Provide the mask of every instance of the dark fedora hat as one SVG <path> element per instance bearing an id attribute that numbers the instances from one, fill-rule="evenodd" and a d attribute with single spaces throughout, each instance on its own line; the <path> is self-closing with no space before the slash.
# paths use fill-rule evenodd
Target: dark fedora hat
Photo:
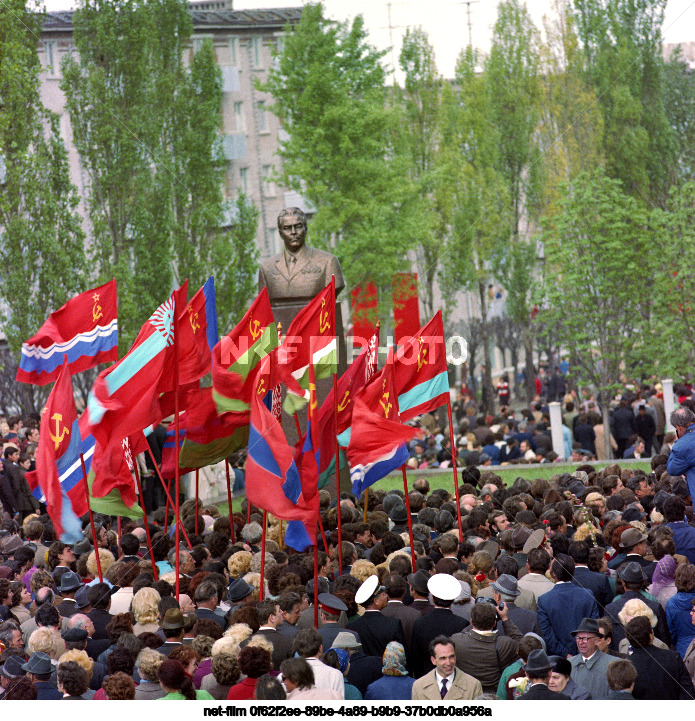
<path id="1" fill-rule="evenodd" d="M 239 602 L 250 595 L 255 589 L 242 579 L 235 579 L 229 584 L 227 595 L 229 601 L 233 603 Z"/>
<path id="2" fill-rule="evenodd" d="M 392 521 L 396 524 L 403 524 L 407 522 L 407 510 L 404 504 L 400 503 L 396 503 L 391 509 L 389 516 Z"/>
<path id="3" fill-rule="evenodd" d="M 592 618 L 583 618 L 578 628 L 572 631 L 571 634 L 573 637 L 580 633 L 589 633 L 593 634 L 597 636 L 601 636 L 601 632 L 597 620 Z"/>
<path id="4" fill-rule="evenodd" d="M 88 593 L 87 588 L 83 586 L 76 591 L 74 599 L 75 600 L 76 608 L 79 610 L 83 609 L 91 605 L 88 597 Z"/>
<path id="5" fill-rule="evenodd" d="M 512 530 L 511 541 L 515 549 L 522 550 L 526 542 L 532 535 L 532 531 L 528 528 L 524 526 L 518 526 Z"/>
<path id="6" fill-rule="evenodd" d="M 633 527 L 623 531 L 620 537 L 620 548 L 632 548 L 648 538 L 647 534 L 643 534 L 639 529 Z"/>
<path id="7" fill-rule="evenodd" d="M 164 617 L 160 623 L 160 628 L 169 630 L 182 629 L 186 626 L 186 620 L 183 614 L 179 608 L 170 608 L 165 613 Z"/>
<path id="8" fill-rule="evenodd" d="M 32 654 L 27 663 L 23 664 L 21 668 L 28 673 L 39 675 L 50 675 L 53 669 L 50 657 L 45 653 L 36 651 Z"/>
<path id="9" fill-rule="evenodd" d="M 409 575 L 407 579 L 409 583 L 417 593 L 425 596 L 429 594 L 428 583 L 430 576 L 426 571 L 421 569 L 414 573 Z"/>
<path id="10" fill-rule="evenodd" d="M 78 590 L 82 586 L 78 575 L 72 571 L 66 571 L 61 577 L 59 585 L 56 590 L 59 592 L 70 592 Z"/>
<path id="11" fill-rule="evenodd" d="M 538 676 L 542 676 L 549 672 L 552 668 L 547 655 L 542 649 L 534 649 L 529 653 L 527 661 L 524 667 L 524 671 L 528 674 L 534 674 Z"/>
<path id="12" fill-rule="evenodd" d="M 638 562 L 634 561 L 629 563 L 620 571 L 619 576 L 620 580 L 629 583 L 641 583 L 646 580 L 646 576 L 641 566 Z"/>
<path id="13" fill-rule="evenodd" d="M 521 592 L 518 589 L 517 579 L 513 576 L 509 574 L 501 574 L 490 586 L 496 591 L 501 594 L 514 597 L 519 596 Z"/>
<path id="14" fill-rule="evenodd" d="M 22 666 L 22 659 L 16 656 L 9 656 L 0 669 L 0 675 L 7 679 L 13 679 L 25 675 L 25 672 Z"/>

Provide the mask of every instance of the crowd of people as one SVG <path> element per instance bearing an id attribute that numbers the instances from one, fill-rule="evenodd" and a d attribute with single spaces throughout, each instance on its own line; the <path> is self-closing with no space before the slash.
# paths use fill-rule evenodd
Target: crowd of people
<path id="1" fill-rule="evenodd" d="M 588 463 L 547 479 L 517 477 L 510 486 L 490 467 L 464 467 L 458 488 L 431 487 L 428 478 L 415 478 L 408 493 L 373 488 L 360 498 L 343 491 L 339 506 L 326 490 L 320 491 L 321 532 L 316 566 L 312 548 L 300 554 L 285 546 L 281 524 L 271 517 L 262 554 L 263 514 L 245 504 L 230 517 L 190 499 L 181 505 L 180 546 L 176 548 L 171 509 L 157 508 L 150 520 L 151 551 L 143 522 L 95 515 L 95 528 L 84 518 L 84 539 L 70 546 L 57 539 L 48 514 L 4 510 L 0 530 L 0 699 L 189 700 L 426 700 L 437 702 L 461 699 L 695 699 L 695 519 L 688 482 L 695 480 L 695 415 L 685 403 L 670 418 L 678 436 L 669 455 L 657 454 L 651 460 L 651 472 L 616 462 L 599 469 Z M 452 484 L 449 474 L 438 477 L 443 486 Z"/>

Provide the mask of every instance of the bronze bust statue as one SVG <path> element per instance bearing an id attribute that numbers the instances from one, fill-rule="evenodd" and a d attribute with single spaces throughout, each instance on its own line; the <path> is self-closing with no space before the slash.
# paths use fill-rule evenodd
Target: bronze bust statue
<path id="1" fill-rule="evenodd" d="M 331 281 L 331 275 L 335 276 L 336 297 L 345 285 L 340 265 L 337 257 L 328 252 L 307 246 L 305 242 L 307 227 L 306 216 L 301 209 L 294 207 L 282 210 L 278 217 L 278 229 L 285 246 L 282 253 L 260 262 L 259 267 L 259 290 L 267 286 L 271 304 L 274 308 L 286 306 L 303 306 L 318 294 Z"/>

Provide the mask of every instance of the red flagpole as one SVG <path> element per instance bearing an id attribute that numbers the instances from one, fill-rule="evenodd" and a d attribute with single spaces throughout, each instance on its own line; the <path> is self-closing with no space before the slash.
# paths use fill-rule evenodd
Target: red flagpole
<path id="1" fill-rule="evenodd" d="M 416 570 L 416 560 L 414 548 L 414 543 L 412 525 L 411 509 L 409 501 L 409 495 L 406 471 L 406 466 L 405 464 L 401 467 L 404 486 L 405 503 L 407 512 L 408 528 L 410 541 L 411 557 L 413 572 Z"/>
<path id="2" fill-rule="evenodd" d="M 463 535 L 461 514 L 460 507 L 460 498 L 457 471 L 454 436 L 454 432 L 452 415 L 451 402 L 450 398 L 448 398 L 447 403 L 448 419 L 450 435 L 450 450 L 452 457 L 452 464 L 457 513 L 459 536 L 460 543 L 463 541 Z"/>
<path id="3" fill-rule="evenodd" d="M 341 511 L 340 458 L 340 451 L 339 442 L 337 437 L 338 421 L 338 410 L 337 406 L 338 400 L 337 373 L 333 373 L 333 380 L 334 402 L 334 413 L 335 431 L 334 435 L 335 441 L 336 488 L 337 496 L 337 522 L 338 544 L 338 575 L 341 575 L 343 566 L 342 561 L 342 534 Z"/>
<path id="4" fill-rule="evenodd" d="M 149 455 L 160 480 L 166 497 L 165 520 L 165 525 L 164 532 L 166 532 L 167 528 L 166 518 L 168 517 L 168 508 L 170 504 L 172 508 L 174 508 L 174 503 L 171 497 L 169 487 L 165 483 L 160 470 L 156 463 L 154 457 L 150 448 L 148 448 Z M 182 527 L 181 530 L 184 536 L 185 541 L 190 549 L 193 548 L 185 528 Z"/>
<path id="5" fill-rule="evenodd" d="M 179 351 L 177 294 L 174 294 L 174 404 L 175 450 L 175 545 L 175 570 L 176 574 L 175 593 L 178 602 L 180 594 L 180 582 L 179 578 L 180 568 L 180 525 L 179 505 L 180 481 L 179 436 L 180 431 L 179 404 L 179 397 L 178 393 L 179 385 Z"/>
<path id="6" fill-rule="evenodd" d="M 198 534 L 199 526 L 198 511 L 199 513 L 199 470 L 200 469 L 196 468 L 195 473 L 195 526 L 194 531 L 196 535 Z"/>
<path id="7" fill-rule="evenodd" d="M 99 580 L 101 582 L 103 582 L 103 578 L 100 559 L 93 513 L 90 503 L 89 486 L 88 487 L 86 467 L 83 454 L 81 451 L 80 457 L 87 503 L 92 535 L 93 542 L 95 553 L 95 557 Z"/>
<path id="8" fill-rule="evenodd" d="M 260 581 L 259 601 L 264 601 L 264 580 L 265 562 L 266 544 L 267 522 L 267 511 L 263 510 L 263 517 L 262 540 L 261 550 Z"/>
<path id="9" fill-rule="evenodd" d="M 137 460 L 134 461 L 134 469 L 138 493 L 141 501 L 141 506 L 143 510 L 144 520 L 144 527 L 146 534 L 147 544 L 149 549 L 150 559 L 153 569 L 153 574 L 156 582 L 158 579 L 158 570 L 154 558 L 153 549 L 147 517 L 147 512 L 144 497 L 142 490 L 141 481 Z"/>
<path id="10" fill-rule="evenodd" d="M 314 597 L 313 601 L 314 605 L 314 625 L 317 630 L 318 628 L 318 567 L 318 544 L 315 544 L 314 549 Z"/>
<path id="11" fill-rule="evenodd" d="M 226 480 L 227 490 L 228 504 L 230 525 L 231 527 L 231 539 L 233 544 L 235 541 L 235 533 L 232 509 L 232 497 L 231 493 L 230 472 L 230 466 L 229 461 L 226 457 L 225 460 Z"/>

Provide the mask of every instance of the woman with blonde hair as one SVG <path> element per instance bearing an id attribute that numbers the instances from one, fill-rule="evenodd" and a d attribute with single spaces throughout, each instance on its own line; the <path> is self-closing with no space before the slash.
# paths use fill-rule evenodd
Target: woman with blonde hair
<path id="1" fill-rule="evenodd" d="M 27 650 L 28 655 L 38 652 L 42 652 L 48 655 L 52 659 L 56 659 L 62 640 L 58 631 L 51 627 L 45 626 L 38 628 L 30 634 Z"/>
<path id="2" fill-rule="evenodd" d="M 231 556 L 226 564 L 231 578 L 240 578 L 250 570 L 250 566 L 253 555 L 250 551 L 238 551 Z"/>
<path id="3" fill-rule="evenodd" d="M 87 674 L 87 679 L 90 687 L 81 697 L 90 700 L 94 695 L 95 689 L 91 688 L 91 683 L 93 675 L 94 662 L 84 650 L 71 649 L 62 654 L 58 660 L 58 667 L 67 662 L 76 662 Z M 103 673 L 102 678 L 98 681 L 100 685 L 103 680 Z"/>
<path id="4" fill-rule="evenodd" d="M 489 575 L 494 563 L 491 554 L 486 551 L 477 551 L 472 555 L 470 563 L 468 565 L 468 572 L 478 584 L 479 591 L 490 586 Z"/>
<path id="5" fill-rule="evenodd" d="M 156 589 L 149 587 L 143 587 L 133 596 L 132 605 L 132 611 L 136 622 L 133 627 L 133 633 L 136 635 L 146 632 L 156 633 L 159 631 L 158 614 L 158 605 L 161 600 L 161 596 Z"/>
<path id="6" fill-rule="evenodd" d="M 255 603 L 259 601 L 260 595 L 260 588 L 261 578 L 260 573 L 254 573 L 250 572 L 243 575 L 243 580 L 250 585 L 253 589 L 251 596 L 252 602 Z"/>
<path id="7" fill-rule="evenodd" d="M 116 562 L 116 560 L 112 553 L 106 549 L 100 548 L 99 551 L 99 556 L 102 575 L 105 577 L 109 568 Z M 97 578 L 98 572 L 96 561 L 96 555 L 93 549 L 88 555 L 86 563 L 87 571 L 92 578 Z"/>
<path id="8" fill-rule="evenodd" d="M 640 616 L 647 617 L 653 629 L 656 627 L 657 619 L 653 611 L 640 599 L 633 598 L 627 601 L 621 610 L 618 614 L 618 618 L 624 628 L 632 618 Z M 626 637 L 619 642 L 619 653 L 625 655 L 629 654 L 629 643 Z M 668 650 L 669 647 L 655 636 L 652 643 L 655 647 Z"/>
<path id="9" fill-rule="evenodd" d="M 140 684 L 136 687 L 135 700 L 155 700 L 163 697 L 165 693 L 158 681 L 158 672 L 161 665 L 167 659 L 164 655 L 155 650 L 146 647 L 141 650 L 138 655 L 136 661 L 136 667 L 141 680 Z"/>
<path id="10" fill-rule="evenodd" d="M 358 580 L 360 584 L 367 580 L 370 576 L 377 575 L 378 577 L 378 571 L 376 565 L 364 559 L 358 559 L 353 563 L 349 574 Z"/>

